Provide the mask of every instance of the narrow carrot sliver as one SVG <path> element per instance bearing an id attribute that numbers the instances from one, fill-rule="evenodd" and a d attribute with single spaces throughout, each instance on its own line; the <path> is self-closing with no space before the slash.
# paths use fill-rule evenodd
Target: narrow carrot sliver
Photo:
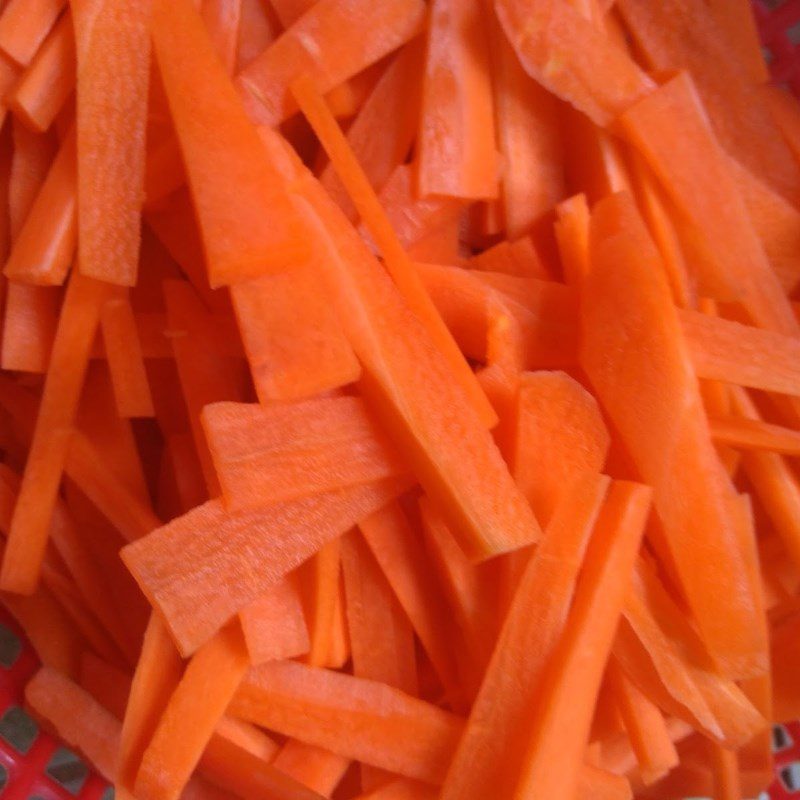
<path id="1" fill-rule="evenodd" d="M 757 419 L 752 419 L 735 416 L 710 417 L 709 422 L 711 433 L 717 443 L 748 450 L 766 450 L 785 455 L 800 455 L 800 432 L 783 426 L 771 424 Z"/>
<path id="2" fill-rule="evenodd" d="M 350 759 L 320 747 L 313 746 L 297 739 L 289 738 L 274 759 L 273 766 L 295 779 L 305 786 L 328 797 L 340 783 L 351 763 Z"/>
<path id="3" fill-rule="evenodd" d="M 28 65 L 63 8 L 67 4 L 65 0 L 10 0 L 0 16 L 0 48 L 20 65 Z"/>

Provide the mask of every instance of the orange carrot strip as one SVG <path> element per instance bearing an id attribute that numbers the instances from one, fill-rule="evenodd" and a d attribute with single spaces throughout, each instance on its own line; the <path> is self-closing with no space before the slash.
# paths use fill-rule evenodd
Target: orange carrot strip
<path id="1" fill-rule="evenodd" d="M 112 715 L 98 703 L 84 690 L 61 673 L 49 667 L 42 667 L 25 687 L 25 699 L 35 713 L 49 723 L 55 730 L 60 739 L 83 754 L 106 780 L 113 781 L 116 773 L 116 755 L 119 742 L 119 725 Z"/>
<path id="2" fill-rule="evenodd" d="M 388 66 L 347 130 L 347 140 L 357 160 L 374 190 L 379 191 L 387 182 L 394 169 L 403 163 L 410 149 L 418 124 L 419 112 L 420 76 L 423 40 L 419 37 L 400 50 Z M 356 217 L 356 210 L 340 180 L 333 165 L 329 163 L 320 176 L 321 183 L 351 221 Z"/>
<path id="3" fill-rule="evenodd" d="M 289 92 L 291 81 L 306 73 L 320 92 L 327 92 L 393 51 L 412 38 L 420 31 L 425 11 L 424 4 L 419 0 L 389 0 L 378 5 L 362 0 L 320 0 L 298 19 L 272 44 L 241 72 L 236 82 L 244 98 L 248 113 L 258 124 L 273 125 L 289 116 L 296 108 Z M 348 49 L 339 45 L 343 29 L 347 31 L 348 40 L 355 44 Z M 374 36 L 373 31 L 382 31 L 380 36 Z"/>
<path id="4" fill-rule="evenodd" d="M 679 322 L 659 256 L 628 196 L 618 194 L 596 205 L 592 219 L 592 270 L 583 285 L 592 302 L 582 304 L 582 331 L 581 362 L 602 405 L 616 427 L 641 476 L 653 484 L 655 509 L 663 526 L 663 533 L 653 540 L 695 616 L 707 646 L 729 674 L 744 677 L 763 671 L 766 643 L 761 639 L 753 595 L 741 587 L 752 587 L 746 555 L 738 540 L 738 525 L 732 508 L 733 488 L 720 467 L 711 442 L 699 390 L 681 334 Z"/>
<path id="5" fill-rule="evenodd" d="M 208 265 L 208 279 L 213 288 L 282 269 L 305 250 L 303 236 L 297 234 L 290 200 L 276 189 L 276 180 L 255 130 L 247 119 L 238 96 L 214 50 L 202 23 L 190 0 L 154 0 L 152 29 L 153 43 L 192 193 Z"/>
<path id="6" fill-rule="evenodd" d="M 63 8 L 66 4 L 66 0 L 10 0 L 0 16 L 0 48 L 19 64 L 24 66 L 30 63 Z"/>
<path id="7" fill-rule="evenodd" d="M 730 171 L 728 159 L 715 138 L 688 74 L 682 73 L 625 113 L 620 120 L 624 133 L 646 159 L 676 206 L 696 230 L 705 256 L 696 266 L 709 295 L 719 297 L 721 291 L 741 300 L 756 324 L 794 336 L 800 328 L 781 286 L 764 253 Z M 718 214 L 703 214 L 708 202 L 715 204 L 722 203 Z M 680 138 L 673 134 L 680 129 Z"/>
<path id="8" fill-rule="evenodd" d="M 432 194 L 468 199 L 494 198 L 498 196 L 498 168 L 495 144 L 494 114 L 488 39 L 482 6 L 479 0 L 433 0 L 427 34 L 426 64 L 423 82 L 420 128 L 417 140 L 418 154 L 418 188 L 422 198 Z"/>
<path id="9" fill-rule="evenodd" d="M 125 418 L 154 416 L 153 403 L 145 370 L 142 350 L 135 319 L 128 292 L 123 287 L 120 291 L 114 292 L 103 306 L 101 314 L 101 326 L 105 349 L 111 374 L 119 415 Z"/>
<path id="10" fill-rule="evenodd" d="M 9 58 L 2 52 L 0 52 L 0 98 L 2 101 L 0 104 L 0 125 L 5 121 L 9 109 L 7 101 L 11 94 L 12 90 L 16 87 L 19 77 L 19 67 L 13 60 Z"/>
<path id="11" fill-rule="evenodd" d="M 439 796 L 435 789 L 415 781 L 411 781 L 407 779 L 396 779 L 363 794 L 358 795 L 354 800 L 434 800 Z"/>
<path id="12" fill-rule="evenodd" d="M 296 265 L 290 271 L 239 283 L 231 287 L 231 295 L 257 394 L 261 402 L 300 399 L 354 382 L 360 374 L 360 368 L 333 309 L 320 285 L 315 264 Z"/>
<path id="13" fill-rule="evenodd" d="M 800 663 L 800 615 L 795 614 L 773 628 L 771 644 L 771 674 L 774 692 L 773 703 L 773 719 L 780 721 L 795 720 L 800 709 L 800 688 L 796 680 L 797 668 Z"/>
<path id="14" fill-rule="evenodd" d="M 195 768 L 229 702 L 247 669 L 249 661 L 247 651 L 238 621 L 223 629 L 194 655 L 169 700 L 142 758 L 134 785 L 134 795 L 145 800 L 169 799 L 177 800 Z"/>
<path id="15" fill-rule="evenodd" d="M 714 742 L 710 743 L 712 767 L 714 782 L 714 800 L 737 800 L 743 796 L 737 756 L 735 751 L 725 749 Z"/>
<path id="16" fill-rule="evenodd" d="M 233 74 L 236 65 L 242 9 L 242 0 L 202 0 L 200 8 L 202 20 L 206 26 L 213 45 L 221 60 L 228 74 Z"/>
<path id="17" fill-rule="evenodd" d="M 413 629 L 372 554 L 358 534 L 351 532 L 342 538 L 341 554 L 346 600 L 347 621 L 352 649 L 353 674 L 359 677 L 375 680 L 397 688 L 412 696 L 417 696 L 418 688 Z"/>
<path id="18" fill-rule="evenodd" d="M 603 469 L 610 444 L 610 438 L 595 398 L 575 380 L 562 372 L 534 372 L 521 375 L 517 404 L 515 444 L 512 460 L 514 477 L 531 504 L 537 518 L 546 524 L 570 488 L 572 481 L 581 473 L 597 473 Z"/>
<path id="19" fill-rule="evenodd" d="M 731 416 L 729 417 L 709 417 L 709 424 L 711 433 L 716 442 L 747 450 L 763 450 L 785 455 L 800 455 L 800 431 L 768 423 L 761 420 Z"/>
<path id="20" fill-rule="evenodd" d="M 280 32 L 280 24 L 275 15 L 270 0 L 242 0 L 241 5 L 239 32 L 235 72 L 240 72 L 246 67 L 276 39 Z"/>
<path id="21" fill-rule="evenodd" d="M 326 542 L 320 550 L 300 568 L 298 573 L 303 591 L 305 612 L 309 622 L 310 646 L 306 663 L 316 667 L 331 666 L 331 651 L 333 640 L 334 626 L 337 622 L 337 603 L 340 591 L 341 575 L 340 546 L 340 536 Z"/>
<path id="22" fill-rule="evenodd" d="M 0 365 L 2 369 L 38 373 L 46 373 L 58 319 L 58 311 L 61 292 L 59 287 L 32 286 L 10 280 L 6 288 L 5 313 L 3 324 L 2 349 L 0 353 Z"/>
<path id="23" fill-rule="evenodd" d="M 89 351 L 99 320 L 100 310 L 107 294 L 103 284 L 74 274 L 68 288 L 58 325 L 40 408 L 0 574 L 0 585 L 7 590 L 29 593 L 35 588 L 47 538 L 48 528 L 68 450 L 71 430 L 88 361 Z"/>
<path id="24" fill-rule="evenodd" d="M 77 185 L 75 132 L 73 128 L 66 136 L 17 237 L 4 269 L 4 274 L 9 278 L 40 285 L 59 285 L 64 282 L 75 250 L 77 233 L 76 218 L 76 203 Z"/>
<path id="25" fill-rule="evenodd" d="M 327 797 L 331 795 L 341 781 L 351 762 L 350 759 L 324 749 L 290 738 L 280 750 L 272 763 L 275 768 L 294 778 L 305 786 Z"/>
<path id="26" fill-rule="evenodd" d="M 51 31 L 39 50 L 30 66 L 20 78 L 6 100 L 15 115 L 25 121 L 28 126 L 38 131 L 45 131 L 51 126 L 75 87 L 76 75 L 76 64 L 75 43 L 71 13 L 65 13 Z"/>
<path id="27" fill-rule="evenodd" d="M 180 680 L 183 665 L 164 625 L 157 613 L 153 612 L 147 627 L 140 657 L 134 675 L 120 737 L 115 785 L 116 790 L 128 794 L 132 792 L 136 776 L 144 753 L 150 742 L 158 724 L 162 713 Z"/>
<path id="28" fill-rule="evenodd" d="M 503 273 L 520 277 L 537 278 L 543 280 L 550 280 L 551 276 L 542 261 L 530 237 L 524 237 L 512 242 L 504 240 L 469 259 L 467 264 L 470 269 Z"/>
<path id="29" fill-rule="evenodd" d="M 356 397 L 330 397 L 271 407 L 252 404 L 216 403 L 206 406 L 202 413 L 204 429 L 227 506 L 234 510 L 266 506 L 403 475 L 406 470 L 379 427 L 370 416 L 362 400 Z"/>
<path id="30" fill-rule="evenodd" d="M 290 575 L 277 583 L 240 611 L 239 616 L 251 663 L 256 665 L 270 661 L 297 657 L 307 653 L 310 645 L 308 631 L 298 590 Z"/>
<path id="31" fill-rule="evenodd" d="M 752 6 L 745 0 L 710 0 L 709 6 L 715 22 L 722 30 L 726 38 L 727 52 L 731 54 L 729 60 L 737 62 L 746 68 L 751 80 L 758 84 L 766 84 L 769 79 L 769 74 L 762 50 Z"/>
<path id="32" fill-rule="evenodd" d="M 78 75 L 76 105 L 78 180 L 79 269 L 84 275 L 128 287 L 136 283 L 140 234 L 140 216 L 144 183 L 145 157 L 145 129 L 149 80 L 151 2 L 130 3 L 125 0 L 81 0 L 71 4 L 74 19 Z M 126 86 L 121 101 L 119 85 Z"/>
<path id="33" fill-rule="evenodd" d="M 589 271 L 589 234 L 590 216 L 586 196 L 582 193 L 565 200 L 556 207 L 557 221 L 554 226 L 565 282 L 578 287 Z"/>
<path id="34" fill-rule="evenodd" d="M 86 652 L 81 655 L 79 677 L 78 681 L 81 687 L 89 693 L 96 701 L 120 720 L 124 717 L 130 691 L 131 679 L 129 674 L 107 662 L 90 652 Z"/>
<path id="35" fill-rule="evenodd" d="M 640 772 L 646 785 L 652 783 L 665 775 L 678 764 L 679 757 L 668 731 L 663 715 L 657 706 L 624 675 L 613 657 L 607 666 L 606 679 L 612 692 L 639 765 Z"/>
<path id="36" fill-rule="evenodd" d="M 795 338 L 739 323 L 683 309 L 680 313 L 680 323 L 690 349 L 693 366 L 698 377 L 797 396 L 800 392 L 800 345 Z"/>
<path id="37" fill-rule="evenodd" d="M 589 21 L 571 3 L 561 3 L 556 0 L 542 0 L 533 10 L 525 0 L 501 0 L 496 3 L 496 11 L 505 32 L 526 71 L 542 85 L 586 114 L 598 125 L 603 126 L 609 123 L 622 111 L 647 93 L 654 85 L 632 59 Z"/>
<path id="38" fill-rule="evenodd" d="M 393 503 L 359 522 L 359 527 L 371 551 L 413 627 L 440 680 L 452 699 L 460 700 L 461 690 L 458 678 L 458 667 L 447 635 L 448 623 L 442 598 L 420 542 L 400 506 Z"/>
<path id="39" fill-rule="evenodd" d="M 591 531 L 609 486 L 607 477 L 582 476 L 545 530 L 543 538 L 527 565 L 519 583 L 464 733 L 448 772 L 441 799 L 487 797 L 486 791 L 511 796 L 520 774 L 532 710 L 541 690 L 544 672 L 562 635 L 577 576 Z"/>
<path id="40" fill-rule="evenodd" d="M 589 735 L 592 713 L 613 639 L 650 508 L 651 490 L 641 484 L 614 482 L 600 514 L 589 546 L 564 635 L 548 665 L 548 674 L 544 679 L 547 689 L 533 718 L 520 778 L 514 796 L 531 798 L 550 797 L 558 784 L 567 797 L 572 795 Z"/>
<path id="41" fill-rule="evenodd" d="M 467 363 L 446 327 L 383 211 L 365 173 L 359 164 L 344 135 L 321 97 L 315 90 L 310 80 L 301 78 L 292 84 L 292 92 L 315 131 L 320 138 L 364 223 L 376 241 L 383 256 L 387 269 L 411 308 L 425 327 L 433 342 L 443 353 L 457 381 L 488 428 L 495 423 L 495 415 Z"/>
<path id="42" fill-rule="evenodd" d="M 577 797 L 590 797 L 594 800 L 632 800 L 633 794 L 629 781 L 625 777 L 584 764 L 581 769 L 578 776 Z"/>
<path id="43" fill-rule="evenodd" d="M 288 28 L 315 5 L 318 0 L 268 0 L 271 5 L 283 28 Z"/>
<path id="44" fill-rule="evenodd" d="M 460 717 L 380 683 L 290 662 L 277 662 L 251 669 L 236 694 L 230 708 L 233 714 L 268 728 L 375 766 L 429 783 L 441 781 L 463 726 Z"/>
<path id="45" fill-rule="evenodd" d="M 236 514 L 228 514 L 218 500 L 212 500 L 169 523 L 138 542 L 123 549 L 122 557 L 147 596 L 162 613 L 181 652 L 188 655 L 209 639 L 229 619 L 316 551 L 324 544 L 394 498 L 408 486 L 407 482 L 391 480 Z M 217 579 L 210 583 L 202 577 L 212 556 L 217 567 Z M 227 592 L 218 592 L 218 581 L 226 581 Z M 258 533 L 268 527 L 271 533 L 267 540 Z"/>

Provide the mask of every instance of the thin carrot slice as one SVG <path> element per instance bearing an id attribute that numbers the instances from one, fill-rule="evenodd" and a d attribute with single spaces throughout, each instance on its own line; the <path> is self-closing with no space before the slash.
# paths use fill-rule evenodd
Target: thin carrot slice
<path id="1" fill-rule="evenodd" d="M 82 752 L 106 780 L 113 781 L 116 773 L 116 755 L 120 734 L 119 724 L 110 713 L 98 703 L 83 689 L 57 670 L 45 666 L 41 668 L 25 687 L 25 699 L 34 712 L 49 723 L 64 742 Z"/>
<path id="2" fill-rule="evenodd" d="M 228 73 L 233 75 L 236 65 L 243 0 L 202 0 L 200 8 L 201 12 L 201 17 L 208 30 L 213 45 Z"/>
<path id="3" fill-rule="evenodd" d="M 13 59 L 23 66 L 29 64 L 63 8 L 67 0 L 10 0 L 0 16 L 0 48 Z"/>
<path id="4" fill-rule="evenodd" d="M 795 336 L 799 326 L 781 286 L 764 253 L 730 171 L 728 159 L 714 136 L 688 74 L 681 73 L 625 113 L 619 120 L 625 135 L 645 157 L 674 203 L 697 232 L 704 256 L 696 265 L 708 294 L 721 299 L 740 298 L 757 325 Z M 704 214 L 707 201 L 717 205 L 717 197 L 721 203 L 716 214 Z M 679 128 L 681 135 L 677 139 L 672 133 Z"/>
<path id="5" fill-rule="evenodd" d="M 576 477 L 582 473 L 597 473 L 603 469 L 610 444 L 610 438 L 596 401 L 583 386 L 563 372 L 535 372 L 522 374 L 517 402 L 515 445 L 512 459 L 514 477 L 528 499 L 538 519 L 547 524 Z"/>
<path id="6" fill-rule="evenodd" d="M 326 542 L 320 550 L 299 569 L 298 573 L 303 591 L 304 608 L 309 622 L 310 646 L 306 663 L 316 667 L 331 666 L 331 653 L 333 642 L 334 626 L 338 623 L 337 614 L 337 603 L 340 592 L 341 574 L 340 545 L 340 536 Z"/>
<path id="7" fill-rule="evenodd" d="M 435 0 L 431 6 L 427 35 L 427 49 L 418 140 L 418 192 L 424 197 L 433 194 L 469 199 L 496 198 L 498 193 L 493 101 L 488 39 L 482 5 L 479 0 Z"/>
<path id="8" fill-rule="evenodd" d="M 251 669 L 235 696 L 230 708 L 232 713 L 268 728 L 384 769 L 429 783 L 441 782 L 463 726 L 462 720 L 455 715 L 377 682 L 290 662 L 277 662 Z"/>
<path id="9" fill-rule="evenodd" d="M 204 408 L 201 416 L 216 470 L 228 507 L 235 510 L 265 506 L 399 476 L 406 471 L 380 428 L 370 416 L 362 400 L 355 397 L 330 397 L 271 407 L 231 403 L 215 403 Z"/>
<path id="10" fill-rule="evenodd" d="M 264 592 L 261 596 L 240 611 L 239 617 L 251 664 L 256 665 L 270 661 L 297 657 L 308 653 L 310 644 L 309 635 L 298 590 L 292 576 L 288 576 Z"/>
<path id="11" fill-rule="evenodd" d="M 17 237 L 4 269 L 4 274 L 9 278 L 39 285 L 59 285 L 63 283 L 75 252 L 77 232 L 76 218 L 77 192 L 76 147 L 75 133 L 73 128 L 62 142 L 58 153 Z"/>
<path id="12" fill-rule="evenodd" d="M 65 13 L 54 27 L 40 48 L 30 66 L 20 78 L 6 100 L 16 116 L 24 120 L 27 125 L 37 131 L 45 131 L 52 125 L 74 88 L 76 79 L 76 59 L 74 34 L 71 14 Z"/>
<path id="13" fill-rule="evenodd" d="M 4 589 L 30 594 L 36 585 L 57 492 L 68 451 L 70 435 L 88 362 L 89 351 L 99 320 L 100 310 L 106 296 L 105 285 L 74 273 L 69 285 L 60 317 L 40 408 L 0 574 L 0 584 Z"/>
<path id="14" fill-rule="evenodd" d="M 0 365 L 3 369 L 46 374 L 58 320 L 59 302 L 62 294 L 59 287 L 32 286 L 14 281 L 9 281 L 6 288 L 5 311 L 3 322 L 2 351 L 0 349 Z"/>
<path id="15" fill-rule="evenodd" d="M 317 267 L 312 263 L 297 265 L 290 271 L 239 283 L 231 287 L 231 295 L 257 394 L 262 403 L 277 400 L 295 400 L 340 387 L 358 380 L 360 367 L 344 334 L 340 323 L 317 279 Z"/>
<path id="16" fill-rule="evenodd" d="M 236 514 L 228 514 L 218 500 L 212 500 L 169 523 L 138 542 L 123 549 L 122 557 L 147 596 L 162 613 L 181 652 L 188 656 L 204 643 L 232 617 L 316 551 L 324 544 L 397 496 L 408 486 L 408 482 L 391 480 Z M 217 578 L 210 583 L 203 578 L 209 556 L 217 563 Z M 225 581 L 228 591 L 219 593 L 217 581 Z M 268 527 L 270 531 L 269 540 L 259 535 Z"/>
<path id="17" fill-rule="evenodd" d="M 449 769 L 442 792 L 442 799 L 487 797 L 486 792 L 501 792 L 510 797 L 520 776 L 531 713 L 542 686 L 544 671 L 562 635 L 577 576 L 591 531 L 609 486 L 609 479 L 595 475 L 579 479 L 546 529 L 542 541 L 530 560 L 520 581 L 464 733 Z"/>
<path id="18" fill-rule="evenodd" d="M 294 739 L 289 738 L 273 761 L 273 766 L 295 779 L 307 787 L 327 797 L 336 789 L 351 763 L 350 759 L 319 747 Z"/>
<path id="19" fill-rule="evenodd" d="M 784 455 L 800 455 L 800 432 L 786 427 L 771 424 L 758 419 L 751 419 L 734 416 L 710 417 L 709 422 L 711 433 L 717 443 L 748 450 L 765 450 Z"/>
<path id="20" fill-rule="evenodd" d="M 388 270 L 404 297 L 429 334 L 433 342 L 445 357 L 457 381 L 487 427 L 491 427 L 495 420 L 494 414 L 466 361 L 456 345 L 429 296 L 410 259 L 403 249 L 366 176 L 349 146 L 345 137 L 324 102 L 308 79 L 298 79 L 292 86 L 292 91 L 305 115 L 320 138 L 364 223 L 376 241 Z"/>
<path id="21" fill-rule="evenodd" d="M 249 662 L 247 650 L 238 621 L 234 621 L 198 650 L 187 666 L 164 711 L 143 754 L 134 785 L 134 796 L 148 800 L 167 799 L 176 800 L 189 780 L 230 700 L 248 668 Z"/>
<path id="22" fill-rule="evenodd" d="M 362 0 L 320 0 L 300 17 L 271 45 L 239 74 L 237 82 L 251 118 L 259 124 L 273 125 L 287 118 L 296 108 L 289 92 L 290 83 L 300 75 L 308 74 L 320 92 L 327 92 L 390 53 L 414 37 L 422 26 L 425 10 L 422 0 L 389 0 L 378 5 Z M 352 47 L 344 48 L 340 46 L 342 31 L 346 31 Z M 382 35 L 376 37 L 371 34 L 379 29 Z"/>
<path id="23" fill-rule="evenodd" d="M 286 196 L 276 190 L 275 177 L 254 129 L 247 119 L 238 97 L 190 0 L 154 0 L 152 32 L 154 49 L 167 95 L 193 197 L 208 264 L 208 278 L 212 288 L 282 269 L 304 252 L 303 237 L 297 231 L 293 211 Z"/>
<path id="24" fill-rule="evenodd" d="M 738 541 L 737 522 L 732 509 L 733 489 L 720 467 L 711 442 L 696 379 L 693 374 L 669 288 L 658 255 L 629 198 L 618 194 L 596 205 L 592 219 L 592 269 L 583 286 L 592 303 L 582 304 L 582 363 L 604 409 L 608 413 L 643 478 L 653 484 L 655 509 L 663 525 L 663 534 L 653 540 L 698 621 L 705 642 L 730 675 L 745 677 L 764 671 L 765 643 L 761 640 L 752 591 L 741 589 L 752 584 L 747 559 Z M 712 572 L 715 591 L 708 591 Z"/>
<path id="25" fill-rule="evenodd" d="M 505 32 L 526 71 L 542 85 L 586 114 L 598 125 L 603 126 L 612 121 L 619 113 L 645 95 L 653 86 L 652 82 L 627 54 L 618 48 L 571 4 L 549 0 L 537 4 L 533 11 L 524 0 L 502 0 L 496 4 L 496 11 Z"/>
<path id="26" fill-rule="evenodd" d="M 714 780 L 714 800 L 734 800 L 743 796 L 737 756 L 735 751 L 725 749 L 714 743 L 710 743 L 712 765 Z"/>

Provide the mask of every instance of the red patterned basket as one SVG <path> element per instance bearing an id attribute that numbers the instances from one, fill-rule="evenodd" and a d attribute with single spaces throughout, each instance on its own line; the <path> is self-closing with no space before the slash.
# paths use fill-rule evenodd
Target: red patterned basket
<path id="1" fill-rule="evenodd" d="M 39 666 L 37 657 L 18 625 L 0 608 L 0 799 L 5 800 L 113 800 L 113 789 L 75 754 L 46 732 L 24 711 L 23 687 Z M 773 80 L 800 97 L 800 0 L 754 0 L 754 9 L 760 36 Z M 800 721 L 774 726 L 775 782 L 758 800 L 800 800 Z"/>

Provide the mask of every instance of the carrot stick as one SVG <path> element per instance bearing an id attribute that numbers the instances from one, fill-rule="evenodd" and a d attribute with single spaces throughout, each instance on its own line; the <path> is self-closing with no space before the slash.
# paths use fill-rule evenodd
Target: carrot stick
<path id="1" fill-rule="evenodd" d="M 271 2 L 267 0 L 242 0 L 241 7 L 235 73 L 241 72 L 276 39 L 280 32 L 280 23 L 276 17 Z"/>
<path id="2" fill-rule="evenodd" d="M 115 785 L 116 790 L 130 794 L 144 754 L 158 725 L 161 715 L 180 680 L 183 665 L 164 625 L 157 613 L 153 611 L 146 631 L 140 657 L 134 675 L 120 737 Z"/>
<path id="3" fill-rule="evenodd" d="M 155 800 L 159 798 L 178 798 L 190 777 L 212 735 L 217 724 L 247 669 L 249 661 L 247 651 L 238 621 L 223 629 L 193 656 L 162 714 L 142 758 L 134 784 L 134 795 L 145 800 Z"/>
<path id="4" fill-rule="evenodd" d="M 131 685 L 131 678 L 128 673 L 112 665 L 90 652 L 86 652 L 81 655 L 79 680 L 80 686 L 85 690 L 98 702 L 120 720 L 124 717 Z"/>
<path id="5" fill-rule="evenodd" d="M 391 480 L 230 515 L 218 500 L 212 500 L 169 523 L 138 542 L 123 549 L 122 558 L 150 600 L 162 613 L 181 652 L 188 656 L 209 639 L 235 614 L 315 552 L 324 544 L 391 500 L 407 488 L 408 483 Z M 206 562 L 212 554 L 217 568 L 217 577 L 212 583 L 202 578 Z M 218 580 L 224 580 L 228 588 L 224 593 L 218 591 Z M 259 534 L 266 525 L 271 531 L 268 540 Z"/>
<path id="6" fill-rule="evenodd" d="M 308 653 L 310 644 L 309 635 L 298 589 L 292 576 L 288 576 L 268 589 L 259 597 L 240 611 L 239 617 L 251 664 L 256 665 L 270 661 L 297 657 Z"/>
<path id="7" fill-rule="evenodd" d="M 76 202 L 77 186 L 75 133 L 73 128 L 62 142 L 58 153 L 40 189 L 20 230 L 4 269 L 4 274 L 9 278 L 39 285 L 59 285 L 64 282 L 75 250 L 77 233 L 76 222 Z"/>
<path id="8" fill-rule="evenodd" d="M 253 121 L 263 125 L 273 125 L 285 119 L 296 110 L 289 93 L 290 82 L 306 73 L 320 92 L 327 92 L 390 53 L 414 37 L 421 30 L 425 9 L 420 0 L 391 0 L 377 5 L 361 0 L 349 0 L 345 4 L 335 0 L 320 0 L 298 19 L 271 45 L 239 74 L 236 83 L 245 100 L 248 113 Z M 351 48 L 331 47 L 330 43 L 340 39 L 343 29 L 347 31 L 348 40 L 354 44 Z M 377 37 L 370 35 L 378 29 L 382 35 Z"/>
<path id="9" fill-rule="evenodd" d="M 351 763 L 350 759 L 319 747 L 294 739 L 289 738 L 272 762 L 275 768 L 292 777 L 308 788 L 326 797 L 330 796 L 339 784 Z"/>
<path id="10" fill-rule="evenodd" d="M 742 589 L 752 585 L 747 555 L 738 541 L 738 522 L 732 508 L 733 489 L 713 449 L 698 387 L 680 331 L 679 321 L 658 254 L 630 200 L 619 194 L 597 204 L 592 217 L 592 269 L 583 286 L 592 303 L 582 305 L 582 366 L 643 479 L 653 484 L 654 506 L 664 530 L 652 541 L 695 616 L 706 644 L 728 674 L 744 677 L 762 672 L 766 652 L 752 593 Z"/>
<path id="11" fill-rule="evenodd" d="M 310 80 L 300 78 L 292 84 L 292 92 L 327 151 L 359 214 L 377 243 L 389 272 L 411 308 L 423 324 L 434 343 L 444 355 L 459 384 L 487 427 L 491 427 L 495 420 L 494 414 L 466 362 L 446 327 L 384 213 L 367 177 L 323 99 L 315 90 Z"/>
<path id="12" fill-rule="evenodd" d="M 340 547 L 340 538 L 335 538 L 325 543 L 321 549 L 299 569 L 299 573 L 306 616 L 309 622 L 310 648 L 305 662 L 316 667 L 330 666 L 333 631 L 337 612 L 337 599 L 339 595 L 341 574 Z"/>
<path id="13" fill-rule="evenodd" d="M 0 16 L 0 48 L 19 64 L 25 66 L 30 63 L 67 1 L 65 0 L 10 0 Z"/>
<path id="14" fill-rule="evenodd" d="M 69 448 L 70 427 L 73 423 L 88 361 L 89 349 L 98 324 L 100 311 L 107 290 L 101 283 L 73 274 L 68 288 L 57 330 L 40 409 L 14 515 L 0 575 L 0 585 L 6 590 L 29 593 L 35 588 L 47 538 L 47 533 L 59 484 Z"/>
<path id="15" fill-rule="evenodd" d="M 70 13 L 64 13 L 43 43 L 32 62 L 7 97 L 6 101 L 15 114 L 33 129 L 42 132 L 50 128 L 76 85 L 76 60 L 72 17 Z"/>
<path id="16" fill-rule="evenodd" d="M 747 450 L 763 450 L 785 455 L 800 455 L 800 432 L 789 428 L 768 423 L 758 419 L 752 419 L 735 416 L 709 417 L 709 424 L 711 433 L 717 443 Z"/>
<path id="17" fill-rule="evenodd" d="M 266 408 L 255 404 L 214 403 L 203 408 L 202 418 L 207 440 L 227 506 L 233 510 L 261 507 L 404 475 L 406 468 L 360 398 L 343 396 L 317 399 Z"/>
<path id="18" fill-rule="evenodd" d="M 565 200 L 556 207 L 557 221 L 554 226 L 565 282 L 578 287 L 589 271 L 589 230 L 590 218 L 586 195 L 580 194 Z"/>
<path id="19" fill-rule="evenodd" d="M 498 194 L 493 98 L 486 24 L 480 0 L 435 0 L 431 6 L 427 35 L 426 65 L 423 82 L 420 128 L 417 140 L 419 193 L 424 197 L 430 194 L 450 196 L 467 199 L 496 198 Z"/>
<path id="20" fill-rule="evenodd" d="M 651 490 L 639 484 L 616 482 L 611 487 L 606 501 L 600 513 L 585 559 L 585 566 L 577 585 L 565 632 L 548 665 L 548 673 L 544 678 L 545 693 L 533 718 L 515 797 L 550 797 L 558 781 L 565 796 L 573 795 L 584 750 L 587 744 L 593 708 L 611 646 L 650 507 Z"/>
<path id="21" fill-rule="evenodd" d="M 145 128 L 149 79 L 151 2 L 130 3 L 125 0 L 80 0 L 71 4 L 74 18 L 78 75 L 76 105 L 78 180 L 79 269 L 84 275 L 124 286 L 135 285 L 138 265 L 140 222 L 145 166 Z M 124 102 L 120 102 L 117 86 L 125 85 Z"/>
<path id="22" fill-rule="evenodd" d="M 277 662 L 252 669 L 240 686 L 230 707 L 232 713 L 266 727 L 375 766 L 429 783 L 440 782 L 462 729 L 462 720 L 455 715 L 377 682 L 290 662 Z"/>
<path id="23" fill-rule="evenodd" d="M 208 30 L 209 35 L 216 50 L 228 74 L 233 74 L 235 69 L 239 39 L 239 33 L 242 11 L 242 0 L 202 0 L 200 8 L 201 17 Z"/>
<path id="24" fill-rule="evenodd" d="M 591 531 L 609 485 L 609 479 L 594 475 L 579 480 L 546 529 L 542 541 L 525 568 L 470 715 L 468 724 L 449 769 L 442 792 L 442 799 L 486 797 L 487 790 L 510 796 L 520 776 L 531 713 L 542 686 L 544 671 L 562 635 L 577 576 Z"/>
<path id="25" fill-rule="evenodd" d="M 12 120 L 11 129 L 13 145 L 9 178 L 8 195 L 9 230 L 12 243 L 16 241 L 52 165 L 54 157 L 58 149 L 58 144 L 54 134 L 31 131 L 24 123 L 16 119 Z"/>
<path id="26" fill-rule="evenodd" d="M 62 293 L 59 287 L 32 286 L 14 281 L 9 281 L 6 287 L 5 312 L 3 323 L 2 348 L 0 352 L 0 366 L 5 370 L 14 370 L 36 373 L 46 373 L 58 320 L 58 308 Z"/>
<path id="27" fill-rule="evenodd" d="M 109 781 L 114 780 L 116 769 L 116 754 L 119 741 L 119 725 L 111 713 L 107 711 L 84 690 L 61 673 L 49 667 L 42 667 L 25 687 L 25 699 L 35 713 L 49 723 L 64 742 L 84 754 L 103 777 Z"/>
<path id="28" fill-rule="evenodd" d="M 168 99 L 194 201 L 208 265 L 208 280 L 213 287 L 281 270 L 305 250 L 303 237 L 297 234 L 294 212 L 286 195 L 277 191 L 275 177 L 255 131 L 247 119 L 238 96 L 214 50 L 202 23 L 190 0 L 154 0 L 152 29 L 154 50 Z M 237 241 L 236 249 L 229 246 L 231 241 Z M 264 218 L 271 220 L 268 226 L 263 225 Z"/>
<path id="29" fill-rule="evenodd" d="M 714 779 L 714 800 L 737 800 L 743 796 L 740 779 L 738 762 L 735 751 L 727 750 L 712 742 L 710 744 L 712 767 Z"/>

